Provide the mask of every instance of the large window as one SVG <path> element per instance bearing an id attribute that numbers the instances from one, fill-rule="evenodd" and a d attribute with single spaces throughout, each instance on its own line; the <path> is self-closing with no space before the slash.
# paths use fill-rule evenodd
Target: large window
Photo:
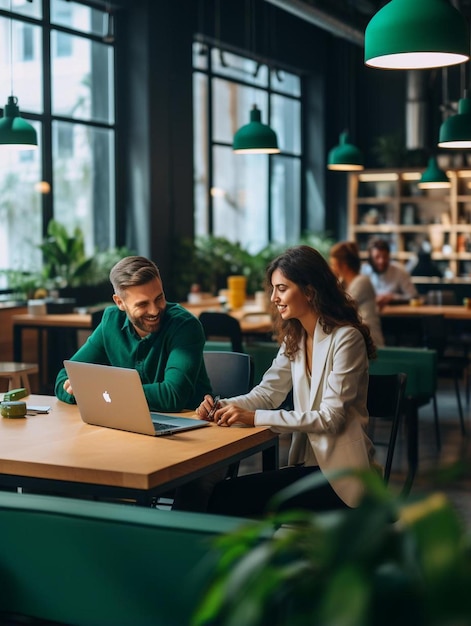
<path id="1" fill-rule="evenodd" d="M 12 93 L 17 97 L 21 115 L 37 128 L 39 146 L 37 151 L 14 151 L 0 144 L 0 269 L 36 270 L 42 261 L 38 245 L 43 238 L 49 219 L 54 218 L 70 229 L 79 226 L 84 232 L 88 254 L 115 245 L 114 218 L 114 147 L 115 141 L 114 64 L 114 44 L 102 41 L 104 12 L 69 0 L 13 0 L 11 14 L 7 0 L 0 0 L 0 107 Z"/>
<path id="2" fill-rule="evenodd" d="M 195 231 L 197 235 L 208 234 L 225 237 L 234 242 L 238 242 L 251 251 L 256 252 L 270 242 L 291 243 L 299 238 L 301 227 L 301 81 L 299 76 L 285 71 L 273 70 L 250 59 L 197 42 L 193 51 L 194 78 L 193 82 L 194 92 Z M 249 122 L 250 111 L 254 103 L 261 110 L 262 122 L 270 125 L 277 133 L 281 155 L 235 155 L 232 150 L 233 134 L 243 125 Z"/>

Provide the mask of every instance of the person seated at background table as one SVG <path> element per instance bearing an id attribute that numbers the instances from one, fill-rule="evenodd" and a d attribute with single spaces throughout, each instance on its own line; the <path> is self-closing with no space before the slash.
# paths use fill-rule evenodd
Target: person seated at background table
<path id="1" fill-rule="evenodd" d="M 387 304 L 393 303 L 406 302 L 413 298 L 417 298 L 418 294 L 409 274 L 402 264 L 391 260 L 390 255 L 390 246 L 387 240 L 380 238 L 375 238 L 370 243 L 368 247 L 369 258 L 368 263 L 363 264 L 361 268 L 361 273 L 369 277 L 375 291 L 377 304 L 381 308 Z"/>
<path id="2" fill-rule="evenodd" d="M 110 278 L 114 291 L 113 299 L 116 305 L 105 309 L 101 322 L 85 343 L 73 356 L 72 360 L 130 368 L 135 368 L 139 373 L 150 410 L 167 411 L 179 411 L 197 406 L 206 394 L 212 391 L 203 360 L 205 337 L 201 324 L 197 318 L 178 304 L 166 301 L 159 270 L 154 262 L 142 256 L 129 256 L 119 261 L 110 271 Z M 64 367 L 57 375 L 55 386 L 56 397 L 65 402 L 75 403 L 73 390 Z"/>
<path id="3" fill-rule="evenodd" d="M 343 469 L 367 469 L 374 465 L 375 448 L 366 433 L 368 414 L 366 405 L 368 384 L 368 361 L 375 356 L 375 348 L 368 328 L 359 318 L 355 304 L 346 293 L 320 253 L 309 246 L 301 245 L 289 249 L 272 261 L 267 270 L 267 280 L 271 287 L 271 304 L 278 313 L 274 323 L 276 336 L 281 345 L 276 357 L 260 383 L 245 395 L 221 400 L 212 419 L 221 427 L 243 424 L 249 426 L 268 426 L 277 433 L 293 433 L 289 456 L 289 466 L 273 471 L 251 474 L 221 481 L 216 484 L 209 500 L 208 511 L 212 513 L 247 516 L 259 516 L 263 514 L 267 503 L 274 494 L 308 474 Z M 307 491 L 292 500 L 286 505 L 318 510 L 353 507 L 357 505 L 363 493 L 362 483 L 352 475 L 327 482 L 322 487 Z M 208 394 L 196 411 L 201 419 L 207 419 L 213 407 L 213 398 Z M 293 410 L 278 409 L 291 388 L 293 392 Z"/>
<path id="4" fill-rule="evenodd" d="M 376 302 L 375 292 L 368 276 L 360 275 L 361 261 L 357 244 L 353 242 L 346 241 L 335 244 L 330 251 L 330 266 L 335 275 L 337 276 L 350 296 L 355 300 L 358 310 L 363 322 L 369 327 L 373 341 L 378 346 L 384 346 L 384 339 L 381 327 L 381 323 Z"/>
<path id="5" fill-rule="evenodd" d="M 433 261 L 431 253 L 431 246 L 429 242 L 424 241 L 417 255 L 417 261 L 410 271 L 411 276 L 416 276 L 437 277 L 442 278 L 443 274 L 437 264 Z"/>

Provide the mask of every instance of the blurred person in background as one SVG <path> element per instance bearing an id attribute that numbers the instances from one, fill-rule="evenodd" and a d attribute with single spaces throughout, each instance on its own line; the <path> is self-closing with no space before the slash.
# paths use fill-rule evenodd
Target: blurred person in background
<path id="1" fill-rule="evenodd" d="M 369 327 L 372 339 L 377 346 L 384 346 L 385 343 L 381 327 L 381 322 L 379 317 L 375 291 L 368 276 L 360 274 L 361 264 L 357 243 L 346 241 L 335 244 L 330 251 L 330 265 L 333 272 L 337 276 L 347 292 L 356 302 L 358 310 L 363 322 Z"/>
<path id="2" fill-rule="evenodd" d="M 418 293 L 409 273 L 402 264 L 391 260 L 390 255 L 390 246 L 387 240 L 380 238 L 375 238 L 370 243 L 368 247 L 369 258 L 368 263 L 364 263 L 361 268 L 361 273 L 369 277 L 376 294 L 376 302 L 380 308 L 388 304 L 408 302 L 412 299 L 418 297 Z"/>

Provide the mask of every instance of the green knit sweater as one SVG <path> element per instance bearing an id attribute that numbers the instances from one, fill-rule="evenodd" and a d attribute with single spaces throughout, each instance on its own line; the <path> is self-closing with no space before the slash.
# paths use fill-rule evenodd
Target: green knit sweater
<path id="1" fill-rule="evenodd" d="M 168 303 L 159 330 L 143 338 L 139 337 L 126 315 L 115 306 L 108 307 L 104 312 L 102 321 L 85 343 L 73 356 L 71 360 L 131 368 L 135 368 L 139 373 L 150 409 L 157 411 L 180 411 L 186 408 L 195 409 L 201 402 L 205 394 L 211 393 L 211 387 L 203 362 L 204 333 L 200 321 L 177 303 Z M 67 403 L 75 403 L 75 398 L 63 389 L 67 374 L 64 368 L 57 375 L 55 386 L 56 397 Z"/>

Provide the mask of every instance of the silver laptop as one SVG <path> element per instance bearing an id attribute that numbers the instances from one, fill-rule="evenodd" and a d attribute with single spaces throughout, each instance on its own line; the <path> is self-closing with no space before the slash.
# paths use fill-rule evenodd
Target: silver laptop
<path id="1" fill-rule="evenodd" d="M 133 369 L 93 364 L 75 361 L 65 360 L 64 364 L 69 378 L 82 420 L 90 424 L 154 436 L 171 435 L 179 432 L 207 426 L 207 422 L 195 419 L 169 415 L 161 413 L 150 412 L 138 372 Z"/>

